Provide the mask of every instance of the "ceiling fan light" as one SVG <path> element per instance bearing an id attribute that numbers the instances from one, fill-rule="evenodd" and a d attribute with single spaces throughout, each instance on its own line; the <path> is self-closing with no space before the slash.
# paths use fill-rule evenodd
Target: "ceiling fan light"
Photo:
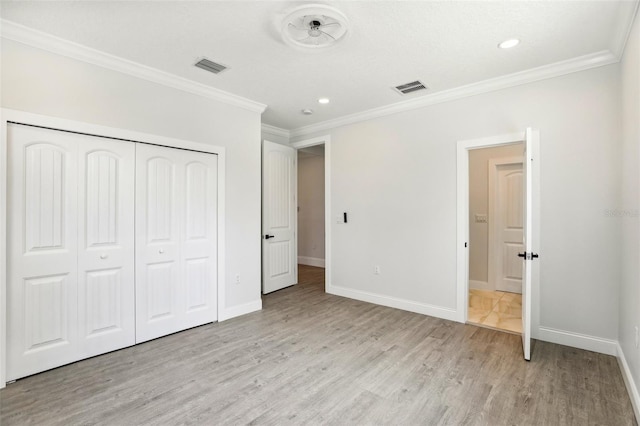
<path id="1" fill-rule="evenodd" d="M 335 44 L 344 38 L 347 33 L 347 17 L 341 12 L 333 7 L 322 5 L 312 4 L 298 7 L 289 13 L 282 22 L 281 33 L 283 40 L 287 43 L 293 46 L 314 49 L 327 47 Z"/>

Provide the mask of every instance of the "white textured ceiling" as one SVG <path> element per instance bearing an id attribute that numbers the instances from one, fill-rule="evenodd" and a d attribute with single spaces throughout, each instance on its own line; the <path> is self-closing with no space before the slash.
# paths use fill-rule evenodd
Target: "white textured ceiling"
<path id="1" fill-rule="evenodd" d="M 306 52 L 295 49 L 281 41 L 279 30 L 284 15 L 304 2 L 258 1 L 157 1 L 122 2 L 108 1 L 38 2 L 4 0 L 0 3 L 2 18 L 81 44 L 269 105 L 263 116 L 264 123 L 288 130 L 395 103 L 408 99 L 391 90 L 392 86 L 420 79 L 432 93 L 600 51 L 620 49 L 620 35 L 628 21 L 629 2 L 607 1 L 444 1 L 363 1 L 323 2 L 342 11 L 350 21 L 348 38 L 338 45 L 324 50 Z M 217 76 L 192 66 L 202 56 L 229 66 L 228 70 Z M 499 42 L 515 36 L 523 42 L 513 50 L 501 50 L 496 47 Z M 323 106 L 317 103 L 318 97 L 330 97 L 331 103 Z M 301 114 L 301 108 L 311 108 L 316 112 L 310 116 Z"/>

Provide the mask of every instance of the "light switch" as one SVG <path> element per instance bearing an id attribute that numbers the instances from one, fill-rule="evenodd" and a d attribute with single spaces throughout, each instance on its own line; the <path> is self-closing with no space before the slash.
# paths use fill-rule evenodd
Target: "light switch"
<path id="1" fill-rule="evenodd" d="M 478 223 L 487 223 L 487 215 L 485 214 L 475 214 L 475 222 Z"/>

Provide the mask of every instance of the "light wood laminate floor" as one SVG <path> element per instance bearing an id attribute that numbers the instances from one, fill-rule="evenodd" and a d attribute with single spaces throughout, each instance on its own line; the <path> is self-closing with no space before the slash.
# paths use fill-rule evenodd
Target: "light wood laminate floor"
<path id="1" fill-rule="evenodd" d="M 301 284 L 263 297 L 264 310 L 218 324 L 207 325 L 19 380 L 0 392 L 0 425 L 32 425 L 237 424 L 373 424 L 428 425 L 437 424 L 504 425 L 509 424 L 586 425 L 590 424 L 635 425 L 632 409 L 615 357 L 536 341 L 531 362 L 522 361 L 520 336 L 447 321 L 323 293 L 323 269 L 300 266 Z"/>

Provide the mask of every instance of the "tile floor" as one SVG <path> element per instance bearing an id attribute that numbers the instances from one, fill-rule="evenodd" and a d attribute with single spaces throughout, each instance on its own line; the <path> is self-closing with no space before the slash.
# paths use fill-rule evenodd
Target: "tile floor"
<path id="1" fill-rule="evenodd" d="M 468 322 L 496 329 L 517 333 L 522 333 L 522 320 L 521 316 L 522 308 L 522 297 L 520 294 L 498 291 L 494 291 L 469 289 L 469 298 Z"/>

